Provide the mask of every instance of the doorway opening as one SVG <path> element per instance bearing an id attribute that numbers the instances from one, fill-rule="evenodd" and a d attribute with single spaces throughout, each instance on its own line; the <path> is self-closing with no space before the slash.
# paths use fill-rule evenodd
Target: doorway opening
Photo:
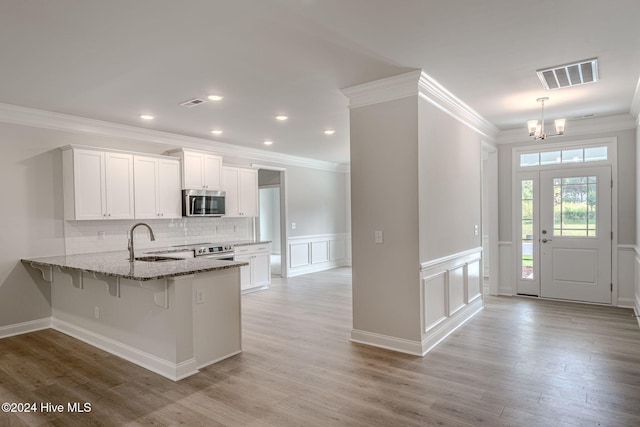
<path id="1" fill-rule="evenodd" d="M 258 172 L 259 204 L 258 233 L 258 239 L 261 241 L 271 241 L 270 267 L 272 276 L 277 277 L 287 277 L 286 222 L 285 181 L 285 169 L 271 168 L 267 166 L 261 166 Z"/>

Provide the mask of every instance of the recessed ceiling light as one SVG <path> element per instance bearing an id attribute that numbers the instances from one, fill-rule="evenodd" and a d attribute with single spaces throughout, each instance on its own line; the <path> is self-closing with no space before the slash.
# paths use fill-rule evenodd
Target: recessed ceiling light
<path id="1" fill-rule="evenodd" d="M 272 145 L 273 143 L 273 141 L 269 140 L 265 140 L 264 143 L 264 145 Z"/>
<path id="2" fill-rule="evenodd" d="M 224 132 L 223 131 L 218 129 L 213 129 L 215 130 L 211 130 L 211 133 L 215 135 L 220 135 Z"/>
<path id="3" fill-rule="evenodd" d="M 145 114 L 141 114 L 139 117 L 144 120 L 153 120 L 154 118 L 154 116 L 153 115 Z"/>
<path id="4" fill-rule="evenodd" d="M 285 121 L 289 118 L 288 117 L 287 115 L 279 114 L 281 115 L 276 115 L 275 118 L 280 121 Z"/>
<path id="5" fill-rule="evenodd" d="M 328 129 L 324 130 L 324 132 L 326 135 L 333 135 L 335 133 L 335 129 Z"/>
<path id="6" fill-rule="evenodd" d="M 223 97 L 222 95 L 212 94 L 210 95 L 208 95 L 208 99 L 212 101 L 220 101 L 224 98 Z"/>

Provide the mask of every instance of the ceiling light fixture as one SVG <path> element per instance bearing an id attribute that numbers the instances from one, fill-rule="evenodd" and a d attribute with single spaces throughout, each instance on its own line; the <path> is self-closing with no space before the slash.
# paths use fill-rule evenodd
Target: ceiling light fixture
<path id="1" fill-rule="evenodd" d="M 145 114 L 141 114 L 139 117 L 144 120 L 153 120 L 154 118 L 154 116 L 153 115 Z"/>
<path id="2" fill-rule="evenodd" d="M 335 129 L 326 129 L 325 131 L 324 129 L 324 134 L 329 135 L 333 135 L 335 133 Z"/>
<path id="3" fill-rule="evenodd" d="M 529 120 L 527 123 L 529 132 L 529 136 L 534 138 L 536 140 L 543 140 L 547 138 L 547 137 L 563 135 L 564 133 L 566 119 L 557 119 L 554 121 L 555 127 L 557 133 L 552 135 L 548 135 L 545 133 L 544 120 L 544 102 L 549 100 L 548 96 L 547 97 L 539 98 L 536 101 L 541 103 L 541 121 L 539 125 L 537 120 Z"/>
<path id="4" fill-rule="evenodd" d="M 268 146 L 273 144 L 273 141 L 269 140 L 265 140 L 264 143 L 264 145 L 268 145 Z"/>
<path id="5" fill-rule="evenodd" d="M 208 95 L 208 97 L 207 98 L 212 101 L 220 101 L 224 98 L 223 97 L 222 95 L 212 94 L 213 95 Z"/>
<path id="6" fill-rule="evenodd" d="M 287 115 L 279 114 L 281 115 L 276 115 L 275 118 L 280 121 L 285 121 L 289 118 L 288 117 Z"/>
<path id="7" fill-rule="evenodd" d="M 211 133 L 215 135 L 220 135 L 224 132 L 223 131 L 218 129 L 213 129 L 215 130 L 211 130 Z"/>

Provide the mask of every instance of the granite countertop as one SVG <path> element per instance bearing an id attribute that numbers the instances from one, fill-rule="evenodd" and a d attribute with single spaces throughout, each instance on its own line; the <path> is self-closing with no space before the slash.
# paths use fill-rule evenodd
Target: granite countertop
<path id="1" fill-rule="evenodd" d="M 203 258 L 196 258 L 178 259 L 170 261 L 152 262 L 139 261 L 129 262 L 129 255 L 127 251 L 120 251 L 116 252 L 109 252 L 25 259 L 20 260 L 24 263 L 55 267 L 128 279 L 138 281 L 146 281 L 193 274 L 249 265 L 245 262 L 225 261 Z"/>

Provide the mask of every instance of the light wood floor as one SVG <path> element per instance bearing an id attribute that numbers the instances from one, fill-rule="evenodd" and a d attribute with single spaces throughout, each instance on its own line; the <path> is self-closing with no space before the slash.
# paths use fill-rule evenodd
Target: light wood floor
<path id="1" fill-rule="evenodd" d="M 48 330 L 0 340 L 0 402 L 91 402 L 93 412 L 81 414 L 0 414 L 0 426 L 44 425 L 77 426 L 97 425 L 282 426 L 336 426 L 521 425 L 526 426 L 595 425 L 640 426 L 640 329 L 630 310 L 531 299 L 486 297 L 484 310 L 423 358 L 350 343 L 351 313 L 350 269 L 340 269 L 276 282 L 270 290 L 243 296 L 243 353 L 210 367 L 195 376 L 175 383 L 55 331 Z"/>

